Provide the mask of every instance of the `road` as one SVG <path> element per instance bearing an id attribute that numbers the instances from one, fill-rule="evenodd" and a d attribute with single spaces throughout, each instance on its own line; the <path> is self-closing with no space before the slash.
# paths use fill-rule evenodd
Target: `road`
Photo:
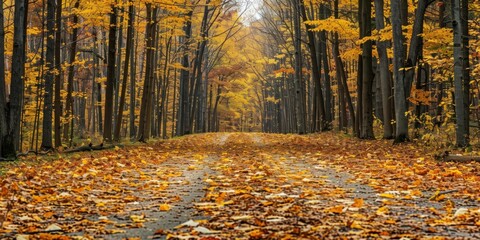
<path id="1" fill-rule="evenodd" d="M 58 216 L 50 221 L 37 223 L 37 229 L 43 229 L 54 224 L 60 228 L 47 234 L 58 234 L 80 239 L 292 239 L 382 238 L 409 239 L 437 237 L 480 239 L 480 212 L 477 198 L 462 189 L 463 180 L 452 180 L 456 190 L 448 191 L 450 186 L 444 185 L 441 193 L 435 191 L 444 181 L 430 181 L 433 187 L 426 187 L 429 173 L 417 172 L 412 174 L 398 163 L 389 169 L 391 163 L 384 159 L 402 149 L 391 149 L 392 153 L 379 154 L 381 149 L 369 148 L 369 143 L 357 143 L 326 135 L 313 136 L 273 135 L 254 133 L 221 133 L 197 135 L 109 152 L 106 157 L 111 161 L 118 160 L 114 165 L 114 174 L 99 175 L 106 181 L 92 185 L 95 178 L 84 174 L 78 183 L 65 181 L 63 185 L 65 194 L 74 195 L 73 186 L 88 185 L 92 188 L 81 193 L 89 200 L 78 203 L 78 207 L 72 207 L 67 201 L 52 207 Z M 19 209 L 13 219 L 13 225 L 19 225 L 18 230 L 4 235 L 22 237 L 36 235 L 40 232 L 21 231 L 23 222 L 18 218 L 27 216 L 35 218 Z M 98 171 L 90 165 L 90 171 Z M 69 215 L 68 210 L 77 212 Z"/>

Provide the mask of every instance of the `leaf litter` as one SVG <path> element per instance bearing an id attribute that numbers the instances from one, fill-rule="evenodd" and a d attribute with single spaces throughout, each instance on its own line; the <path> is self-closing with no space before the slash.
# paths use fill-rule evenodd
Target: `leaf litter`
<path id="1" fill-rule="evenodd" d="M 424 150 L 412 144 L 393 146 L 388 141 L 361 141 L 330 133 L 306 136 L 232 133 L 228 134 L 205 134 L 91 154 L 59 155 L 58 161 L 25 163 L 10 168 L 0 180 L 0 215 L 3 219 L 0 231 L 5 238 L 32 239 L 120 239 L 124 238 L 211 239 L 312 239 L 338 238 L 394 238 L 413 239 L 426 237 L 433 238 L 478 238 L 480 225 L 480 180 L 478 163 L 449 163 L 437 162 Z"/>

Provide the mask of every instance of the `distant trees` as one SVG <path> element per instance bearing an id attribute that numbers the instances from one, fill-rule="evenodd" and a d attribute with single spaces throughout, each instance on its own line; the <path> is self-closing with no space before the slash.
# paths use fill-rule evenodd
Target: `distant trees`
<path id="1" fill-rule="evenodd" d="M 469 10 L 469 4 L 477 5 L 466 0 L 446 1 L 420 0 L 413 5 L 405 0 L 346 1 L 316 2 L 297 0 L 265 0 L 261 17 L 256 26 L 269 44 L 264 44 L 263 53 L 268 59 L 263 70 L 264 91 L 263 130 L 271 132 L 303 132 L 298 120 L 305 117 L 308 126 L 307 133 L 328 130 L 329 123 L 337 123 L 340 129 L 347 132 L 350 128 L 357 137 L 365 139 L 375 139 L 375 121 L 382 122 L 384 139 L 395 138 L 396 144 L 415 138 L 432 139 L 438 126 L 456 134 L 456 145 L 462 147 L 468 146 L 469 126 L 475 123 L 467 119 L 471 116 L 472 104 L 479 104 L 470 87 L 472 70 L 477 68 L 468 57 L 473 55 L 469 42 L 469 30 L 479 27 L 468 21 L 469 17 L 476 14 Z M 302 93 L 301 88 L 306 95 L 305 102 L 297 101 L 298 97 L 292 98 L 296 93 Z M 329 89 L 332 82 L 334 91 L 332 96 Z M 376 18 L 371 18 L 374 6 Z M 297 23 L 300 14 L 302 25 Z M 453 38 L 455 43 L 448 47 Z M 390 12 L 385 12 L 388 4 Z M 292 126 L 292 120 L 298 124 Z M 441 24 L 433 19 L 440 19 Z M 453 29 L 453 36 L 448 35 Z"/>
<path id="2" fill-rule="evenodd" d="M 144 142 L 152 138 L 162 138 L 209 131 L 257 131 L 304 134 L 339 129 L 364 139 L 373 139 L 377 133 L 375 126 L 383 127 L 382 137 L 399 143 L 414 138 L 432 139 L 439 134 L 439 129 L 461 148 L 470 145 L 470 132 L 475 131 L 479 121 L 477 79 L 478 72 L 477 41 L 471 41 L 470 35 L 480 29 L 477 23 L 468 19 L 476 16 L 477 2 L 464 0 L 420 0 L 413 5 L 405 0 L 344 1 L 265 0 L 253 19 L 247 20 L 243 6 L 235 0 L 142 1 L 47 0 L 34 2 L 15 0 L 10 8 L 5 1 L 0 12 L 0 125 L 1 157 L 11 157 L 24 150 L 43 151 L 98 142 L 120 142 L 127 138 Z"/>
<path id="3" fill-rule="evenodd" d="M 241 20 L 241 7 L 234 1 L 185 1 L 183 5 L 171 2 L 119 1 L 103 1 L 77 0 L 69 2 L 58 0 L 49 0 L 42 2 L 33 2 L 30 9 L 28 1 L 15 1 L 10 9 L 4 1 L 0 19 L 0 109 L 1 157 L 11 157 L 23 150 L 44 151 L 94 142 L 119 142 L 127 136 L 134 140 L 147 141 L 151 137 L 163 137 L 208 131 L 218 131 L 221 119 L 229 119 L 226 104 L 234 104 L 241 99 L 233 95 L 242 92 L 240 88 L 232 89 L 222 81 L 230 81 L 229 76 L 220 81 L 211 72 L 218 68 L 226 68 L 234 62 L 222 60 L 231 57 L 228 52 L 235 48 L 232 39 L 245 29 Z M 240 122 L 244 126 L 253 124 L 254 114 L 244 115 L 243 110 L 241 116 L 230 119 Z"/>

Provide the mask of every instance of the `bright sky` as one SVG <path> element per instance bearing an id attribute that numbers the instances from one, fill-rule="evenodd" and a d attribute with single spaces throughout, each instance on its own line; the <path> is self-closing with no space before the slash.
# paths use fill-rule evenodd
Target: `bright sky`
<path id="1" fill-rule="evenodd" d="M 246 10 L 245 15 L 244 13 L 245 24 L 249 24 L 250 22 L 260 18 L 259 11 L 260 5 L 261 7 L 262 1 L 260 0 L 238 0 L 241 6 L 241 11 Z"/>

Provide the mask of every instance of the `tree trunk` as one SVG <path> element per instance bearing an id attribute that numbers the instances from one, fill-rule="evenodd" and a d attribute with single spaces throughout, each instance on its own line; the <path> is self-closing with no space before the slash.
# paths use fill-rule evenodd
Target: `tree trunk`
<path id="1" fill-rule="evenodd" d="M 61 127 L 62 105 L 63 105 L 61 97 L 62 82 L 61 81 L 62 72 L 61 63 L 61 44 L 62 36 L 61 38 L 62 28 L 62 0 L 57 0 L 56 23 L 55 48 L 55 67 L 56 71 L 55 78 L 55 87 L 54 92 L 55 96 L 54 103 L 55 108 L 54 111 L 54 131 L 55 147 L 57 148 L 62 145 L 61 136 Z M 77 0 L 74 7 L 78 8 L 80 1 L 81 0 Z M 92 87 L 93 90 L 93 84 Z"/>
<path id="2" fill-rule="evenodd" d="M 180 136 L 191 133 L 190 120 L 190 107 L 189 105 L 190 101 L 189 92 L 190 86 L 189 82 L 190 80 L 190 76 L 189 49 L 190 40 L 192 33 L 192 25 L 191 21 L 193 13 L 191 10 L 187 15 L 186 24 L 185 22 L 184 30 L 185 34 L 183 44 L 183 48 L 182 67 L 180 77 L 179 103 L 177 120 L 177 124 L 176 135 Z"/>
<path id="3" fill-rule="evenodd" d="M 409 47 L 408 52 L 408 57 L 406 60 L 407 68 L 405 74 L 405 84 L 406 98 L 410 97 L 410 93 L 415 75 L 415 68 L 418 63 L 423 50 L 423 37 L 422 37 L 424 26 L 425 13 L 428 6 L 431 2 L 430 0 L 419 0 L 415 13 L 415 19 L 412 32 L 412 36 Z"/>
<path id="4" fill-rule="evenodd" d="M 324 102 L 325 106 L 325 122 L 322 130 L 330 130 L 332 127 L 333 115 L 332 94 L 330 74 L 329 61 L 327 47 L 327 40 L 326 31 L 322 31 L 319 33 L 320 39 L 319 45 L 320 49 L 321 57 L 323 63 L 322 65 L 324 74 L 325 86 L 325 98 Z M 329 15 L 327 7 L 324 3 L 320 5 L 321 19 L 328 19 Z"/>
<path id="5" fill-rule="evenodd" d="M 302 35 L 300 19 L 300 0 L 292 0 L 293 8 L 293 27 L 294 31 L 293 35 L 294 41 L 294 61 L 295 77 L 294 82 L 295 86 L 295 90 L 296 116 L 296 132 L 300 134 L 306 134 L 306 122 L 305 109 L 303 89 L 303 64 L 302 57 L 303 59 L 302 48 L 302 42 L 301 35 Z"/>
<path id="6" fill-rule="evenodd" d="M 135 46 L 132 50 L 131 58 L 132 65 L 130 71 L 131 71 L 130 92 L 130 129 L 129 131 L 131 140 L 135 139 L 136 133 L 135 119 L 136 99 L 136 79 L 137 57 L 137 53 L 139 41 L 138 40 L 138 32 L 135 38 Z M 135 9 L 134 7 L 134 11 L 133 15 L 135 16 Z"/>
<path id="7" fill-rule="evenodd" d="M 127 87 L 130 61 L 130 55 L 132 51 L 133 41 L 133 31 L 134 17 L 135 17 L 134 13 L 134 9 L 133 0 L 129 0 L 129 4 L 130 4 L 129 8 L 127 32 L 127 36 L 125 59 L 123 74 L 122 87 L 119 105 L 116 124 L 114 134 L 114 141 L 120 142 L 120 132 L 122 124 L 123 112 L 125 104 L 126 98 L 126 91 Z M 133 107 L 135 106 L 130 106 Z"/>
<path id="8" fill-rule="evenodd" d="M 120 83 L 122 67 L 122 60 L 123 36 L 124 15 L 125 11 L 123 5 L 117 9 L 119 18 L 118 23 L 119 27 L 117 29 L 117 54 L 115 68 L 116 68 L 115 73 L 114 95 L 113 118 L 113 129 L 114 141 L 115 139 L 115 129 L 117 125 L 116 122 L 118 120 L 119 108 L 119 102 L 120 92 L 119 87 L 120 89 Z M 124 2 L 124 0 L 121 1 Z"/>
<path id="9" fill-rule="evenodd" d="M 156 25 L 156 19 L 157 9 L 155 6 L 152 10 L 152 4 L 147 3 L 147 17 L 146 38 L 146 48 L 145 77 L 141 105 L 140 120 L 137 139 L 141 142 L 144 142 L 148 140 L 150 135 L 151 130 L 150 128 L 153 99 L 154 77 L 154 62 L 155 58 L 154 54 Z"/>
<path id="10" fill-rule="evenodd" d="M 362 48 L 362 62 L 363 60 L 362 68 L 363 66 L 362 75 L 362 96 L 361 100 L 362 108 L 362 120 L 361 133 L 360 137 L 363 139 L 374 139 L 373 126 L 373 110 L 372 91 L 374 74 L 372 68 L 372 41 L 370 40 L 363 43 Z M 362 0 L 362 6 L 361 4 L 362 12 L 362 37 L 371 37 L 371 22 L 372 2 L 369 0 Z"/>
<path id="11" fill-rule="evenodd" d="M 378 80 L 381 85 L 381 89 L 383 112 L 383 139 L 389 139 L 393 138 L 393 116 L 392 111 L 393 101 L 392 91 L 391 76 L 389 68 L 389 61 L 387 53 L 388 42 L 384 41 L 377 41 L 377 50 L 379 58 L 379 76 Z M 384 18 L 385 20 L 384 11 L 384 0 L 375 0 L 376 26 L 378 32 L 385 28 Z"/>
<path id="12" fill-rule="evenodd" d="M 67 82 L 68 82 L 67 90 L 66 113 L 66 118 L 69 122 L 65 125 L 64 132 L 65 138 L 70 141 L 70 146 L 72 145 L 73 135 L 72 131 L 68 132 L 73 128 L 74 103 L 73 93 L 74 89 L 74 84 L 75 68 L 74 64 L 76 60 L 77 43 L 78 35 L 78 26 L 77 28 L 78 20 L 78 15 L 75 14 L 73 18 L 73 30 L 71 35 L 70 56 L 68 70 Z M 76 8 L 78 8 L 80 1 L 76 1 Z"/>
<path id="13" fill-rule="evenodd" d="M 461 11 L 462 28 L 463 34 L 462 38 L 463 46 L 462 44 L 463 75 L 464 107 L 465 115 L 465 119 L 464 117 L 466 131 L 467 135 L 466 134 L 467 145 L 469 145 L 470 131 L 470 83 L 471 79 L 470 74 L 470 53 L 469 42 L 470 38 L 469 31 L 469 0 L 462 0 Z"/>
<path id="14" fill-rule="evenodd" d="M 20 148 L 20 130 L 23 105 L 24 85 L 24 79 L 26 55 L 26 30 L 28 7 L 28 0 L 15 0 L 14 19 L 14 26 L 13 49 L 11 73 L 10 98 L 9 107 L 6 103 L 7 121 L 7 132 L 2 140 L 2 148 L 1 152 L 3 157 L 16 157 L 16 153 Z"/>
<path id="15" fill-rule="evenodd" d="M 308 43 L 310 55 L 311 62 L 312 68 L 311 66 L 312 75 L 314 83 L 315 99 L 318 99 L 314 105 L 316 107 L 315 111 L 317 115 L 313 121 L 313 126 L 312 130 L 314 131 L 321 130 L 325 122 L 325 112 L 323 92 L 321 86 L 321 80 L 320 69 L 317 56 L 316 55 L 317 49 L 316 51 L 315 38 L 313 31 L 311 31 L 312 27 L 311 25 L 306 24 Z M 304 2 L 304 0 L 300 0 L 300 9 L 303 21 L 308 21 L 307 17 Z"/>
<path id="16" fill-rule="evenodd" d="M 53 149 L 52 138 L 52 116 L 53 92 L 54 88 L 53 83 L 54 77 L 55 63 L 54 59 L 55 51 L 55 16 L 56 0 L 47 0 L 47 17 L 46 21 L 47 33 L 46 38 L 47 42 L 46 47 L 46 62 L 45 62 L 47 70 L 46 69 L 44 95 L 43 116 L 42 141 L 41 148 L 42 150 L 47 151 Z"/>
<path id="17" fill-rule="evenodd" d="M 468 112 L 466 108 L 464 93 L 465 94 L 464 88 L 465 68 L 463 58 L 465 55 L 463 51 L 465 51 L 463 39 L 464 30 L 462 29 L 464 26 L 465 16 L 462 16 L 462 0 L 451 0 L 453 22 L 452 24 L 454 36 L 454 77 L 455 99 L 456 134 L 456 145 L 459 147 L 465 147 L 469 145 L 468 137 L 469 135 L 467 125 L 465 119 Z"/>
<path id="18" fill-rule="evenodd" d="M 117 6 L 112 5 L 112 9 L 110 15 L 109 37 L 108 50 L 108 54 L 107 77 L 107 82 L 105 100 L 105 116 L 104 125 L 103 140 L 107 142 L 111 142 L 112 141 L 113 107 L 113 97 L 114 86 L 116 81 L 115 78 L 116 48 L 117 48 L 116 44 L 117 20 Z"/>
<path id="19" fill-rule="evenodd" d="M 2 146 L 3 138 L 8 134 L 7 109 L 6 95 L 5 72 L 5 42 L 4 15 L 3 4 L 1 9 L 0 7 L 0 146 Z M 0 157 L 4 157 L 2 147 L 0 147 Z"/>
<path id="20" fill-rule="evenodd" d="M 391 0 L 391 16 L 393 36 L 393 43 L 394 59 L 393 63 L 394 75 L 394 89 L 395 111 L 396 128 L 395 141 L 397 143 L 408 141 L 408 120 L 405 115 L 407 111 L 407 101 L 406 97 L 407 95 L 405 87 L 405 39 L 402 30 L 402 23 L 400 14 L 401 4 L 401 0 Z"/>

